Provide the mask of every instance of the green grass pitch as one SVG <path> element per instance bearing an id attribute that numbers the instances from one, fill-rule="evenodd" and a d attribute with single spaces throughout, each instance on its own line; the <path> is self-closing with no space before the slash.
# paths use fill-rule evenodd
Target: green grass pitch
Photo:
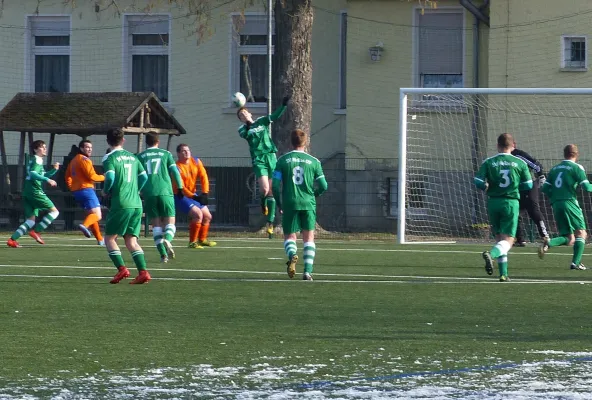
<path id="1" fill-rule="evenodd" d="M 176 239 L 177 259 L 162 265 L 151 240 L 141 239 L 153 279 L 148 285 L 108 284 L 115 271 L 104 248 L 75 236 L 47 236 L 43 247 L 26 238 L 21 249 L 0 248 L 0 398 L 155 398 L 480 398 L 495 395 L 505 398 L 545 396 L 569 398 L 588 393 L 592 378 L 592 343 L 591 339 L 592 271 L 570 271 L 571 248 L 554 249 L 542 261 L 537 258 L 535 246 L 511 250 L 509 258 L 510 283 L 501 283 L 485 274 L 481 253 L 492 245 L 397 245 L 391 242 L 318 240 L 313 283 L 287 277 L 281 240 L 219 238 L 217 248 L 187 249 L 185 237 Z M 133 277 L 136 273 L 130 255 L 121 247 Z"/>

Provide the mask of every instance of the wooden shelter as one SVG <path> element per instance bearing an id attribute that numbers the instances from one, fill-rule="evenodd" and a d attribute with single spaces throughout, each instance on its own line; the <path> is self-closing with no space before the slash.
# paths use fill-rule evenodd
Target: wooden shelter
<path id="1" fill-rule="evenodd" d="M 3 169 L 7 168 L 7 157 L 4 137 L 7 132 L 20 132 L 18 165 L 23 165 L 25 156 L 25 139 L 28 135 L 29 146 L 34 140 L 34 133 L 50 133 L 50 139 L 48 144 L 47 165 L 52 164 L 55 139 L 56 135 L 68 134 L 86 138 L 93 135 L 106 135 L 111 128 L 122 128 L 125 133 L 138 136 L 137 152 L 142 151 L 143 135 L 148 132 L 155 132 L 169 137 L 165 148 L 169 149 L 172 137 L 187 133 L 185 129 L 167 110 L 152 92 L 83 92 L 79 93 L 18 93 L 0 112 L 0 150 Z M 22 179 L 19 175 L 18 180 L 20 188 Z"/>

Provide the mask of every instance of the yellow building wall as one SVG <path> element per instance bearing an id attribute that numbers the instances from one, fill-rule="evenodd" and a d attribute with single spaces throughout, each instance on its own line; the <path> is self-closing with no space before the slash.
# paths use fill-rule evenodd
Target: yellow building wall
<path id="1" fill-rule="evenodd" d="M 231 13 L 242 11 L 233 3 L 214 9 L 208 30 L 201 40 L 196 37 L 194 19 L 183 16 L 184 10 L 171 10 L 169 95 L 171 111 L 187 131 L 187 135 L 173 140 L 173 147 L 182 142 L 189 144 L 196 155 L 210 161 L 211 165 L 250 166 L 247 143 L 236 133 L 239 123 L 234 108 L 229 106 L 230 89 Z M 123 19 L 111 7 L 96 14 L 94 2 L 79 2 L 76 8 L 64 6 L 59 2 L 41 2 L 38 9 L 39 15 L 71 15 L 71 84 L 70 91 L 126 91 L 124 84 L 123 37 Z M 321 158 L 338 151 L 339 139 L 344 137 L 344 121 L 333 122 L 337 99 L 338 88 L 335 82 L 338 74 L 339 12 L 345 5 L 345 1 L 328 0 L 320 3 L 329 12 L 317 16 L 313 36 L 314 81 L 313 100 L 313 140 L 319 139 L 319 144 L 313 147 L 314 154 Z M 27 34 L 25 30 L 26 15 L 33 15 L 38 3 L 33 0 L 5 4 L 0 27 L 0 90 L 0 107 L 4 106 L 16 93 L 30 90 L 25 84 L 24 70 Z M 77 136 L 58 136 L 54 155 L 58 158 L 68 153 L 71 145 L 80 141 Z M 18 154 L 18 135 L 7 133 L 7 155 Z M 117 1 L 122 13 L 142 12 L 132 7 L 133 0 Z M 95 155 L 104 153 L 104 138 L 96 137 Z M 136 140 L 131 136 L 125 146 L 131 150 L 136 150 Z M 163 6 L 152 9 L 152 13 L 169 13 L 169 9 Z M 49 135 L 37 135 L 36 138 L 46 139 Z M 250 9 L 248 13 L 264 10 Z M 108 4 L 99 1 L 103 8 Z"/>
<path id="2" fill-rule="evenodd" d="M 414 69 L 417 62 L 414 46 L 415 41 L 414 32 L 415 19 L 414 15 L 419 9 L 416 1 L 349 1 L 348 8 L 350 17 L 348 29 L 348 81 L 347 138 L 346 151 L 348 159 L 363 158 L 390 159 L 387 163 L 395 163 L 398 156 L 399 126 L 399 88 L 413 86 Z M 438 8 L 454 7 L 464 12 L 465 27 L 464 42 L 464 87 L 473 87 L 473 29 L 474 17 L 455 1 L 438 1 Z M 436 128 L 430 134 L 430 146 L 441 150 L 445 137 L 441 134 L 448 132 L 444 127 L 438 125 L 438 110 L 433 112 L 423 113 L 421 120 L 425 124 Z M 462 153 L 466 154 L 466 148 L 471 137 L 471 130 L 466 131 L 468 115 L 464 114 L 454 117 L 460 120 L 453 126 L 462 127 L 463 131 L 449 132 L 466 140 L 458 148 L 458 152 L 451 157 L 462 157 Z M 368 48 L 381 41 L 385 45 L 382 59 L 378 62 L 371 61 Z M 350 169 L 365 168 L 362 162 L 348 162 Z M 486 85 L 484 71 L 480 71 L 481 85 Z M 431 157 L 427 151 L 419 157 Z M 485 50 L 484 37 L 482 41 L 481 49 Z"/>
<path id="3" fill-rule="evenodd" d="M 583 88 L 592 86 L 592 74 L 588 71 L 566 71 L 561 68 L 563 35 L 592 37 L 592 27 L 589 14 L 590 2 L 585 0 L 569 0 L 560 2 L 548 0 L 528 0 L 514 1 L 502 0 L 491 2 L 491 28 L 489 34 L 489 82 L 491 87 L 520 87 Z M 560 159 L 563 146 L 569 143 L 577 143 L 584 158 L 588 160 L 592 147 L 588 145 L 592 122 L 586 117 L 592 114 L 589 97 L 541 96 L 537 98 L 511 96 L 503 105 L 505 111 L 489 118 L 490 141 L 489 152 L 495 152 L 493 130 L 497 133 L 507 131 L 513 134 L 520 146 L 542 160 L 552 162 Z M 496 101 L 502 105 L 502 97 L 497 97 Z"/>

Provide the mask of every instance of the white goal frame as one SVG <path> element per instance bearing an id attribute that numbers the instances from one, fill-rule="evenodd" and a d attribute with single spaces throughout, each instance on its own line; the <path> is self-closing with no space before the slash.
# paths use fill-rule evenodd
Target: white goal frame
<path id="1" fill-rule="evenodd" d="M 398 169 L 398 202 L 397 243 L 402 244 L 411 242 L 406 241 L 405 235 L 406 219 L 406 188 L 407 184 L 406 180 L 407 172 L 407 127 L 408 95 L 415 95 L 437 94 L 448 95 L 474 94 L 491 95 L 543 95 L 547 94 L 552 95 L 592 95 L 592 88 L 430 88 L 400 88 L 399 119 L 399 145 L 398 154 L 399 158 Z"/>

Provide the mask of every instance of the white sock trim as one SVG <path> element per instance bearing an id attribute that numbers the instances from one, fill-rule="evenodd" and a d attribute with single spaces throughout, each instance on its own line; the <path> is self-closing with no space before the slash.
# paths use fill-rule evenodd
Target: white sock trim
<path id="1" fill-rule="evenodd" d="M 34 227 L 35 223 L 35 221 L 27 219 L 27 220 L 24 221 L 24 224 L 27 225 L 28 228 L 31 229 Z"/>
<path id="2" fill-rule="evenodd" d="M 52 211 L 47 214 L 49 215 L 54 219 L 55 219 L 59 216 L 59 212 L 57 209 L 56 211 Z"/>

